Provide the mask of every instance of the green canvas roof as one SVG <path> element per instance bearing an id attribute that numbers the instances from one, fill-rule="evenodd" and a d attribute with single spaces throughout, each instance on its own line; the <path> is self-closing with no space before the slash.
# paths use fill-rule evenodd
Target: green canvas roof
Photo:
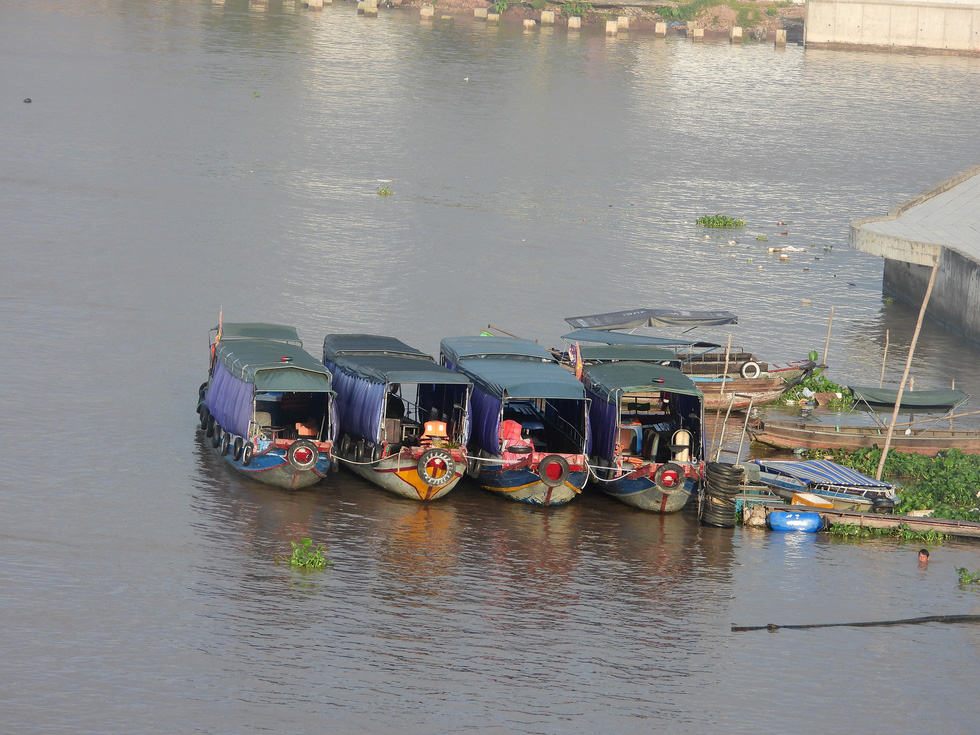
<path id="1" fill-rule="evenodd" d="M 627 360 L 657 362 L 665 362 L 680 363 L 677 355 L 671 350 L 659 347 L 636 345 L 581 345 L 579 349 L 583 360 L 605 361 L 616 360 Z"/>
<path id="2" fill-rule="evenodd" d="M 901 403 L 901 408 L 908 409 L 952 409 L 964 402 L 970 397 L 965 391 L 954 389 L 939 390 L 903 391 Z M 852 386 L 848 386 L 854 395 L 856 400 L 862 400 L 873 406 L 884 406 L 893 407 L 898 396 L 898 389 Z"/>
<path id="3" fill-rule="evenodd" d="M 468 375 L 486 392 L 500 398 L 585 399 L 584 387 L 571 372 L 562 367 L 546 349 L 529 340 L 501 337 L 462 337 L 443 339 L 441 348 L 442 354 L 460 370 Z"/>
<path id="4" fill-rule="evenodd" d="M 470 381 L 464 374 L 454 372 L 436 363 L 432 357 L 394 338 L 375 335 L 353 334 L 326 335 L 324 342 L 324 361 L 332 363 L 345 372 L 374 382 L 387 383 L 448 384 L 469 385 Z"/>
<path id="5" fill-rule="evenodd" d="M 617 400 L 624 394 L 646 391 L 660 391 L 695 396 L 703 396 L 701 392 L 690 378 L 683 374 L 679 369 L 650 363 L 631 361 L 621 361 L 584 367 L 584 374 L 587 384 L 600 396 L 612 402 Z"/>
<path id="6" fill-rule="evenodd" d="M 293 343 L 301 346 L 302 344 L 295 327 L 279 324 L 252 322 L 230 322 L 221 324 L 221 340 L 250 339 L 259 339 Z M 216 326 L 214 331 L 218 331 Z"/>
<path id="7" fill-rule="evenodd" d="M 322 364 L 297 345 L 263 340 L 234 339 L 228 342 L 223 339 L 217 348 L 217 358 L 235 377 L 255 385 L 256 391 L 299 392 L 331 392 L 332 375 Z"/>

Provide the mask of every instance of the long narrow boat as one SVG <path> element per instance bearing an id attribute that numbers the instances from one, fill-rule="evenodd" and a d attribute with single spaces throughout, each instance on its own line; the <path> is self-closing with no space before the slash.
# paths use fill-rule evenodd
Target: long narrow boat
<path id="1" fill-rule="evenodd" d="M 482 336 L 444 339 L 441 344 L 441 360 L 444 365 L 467 376 L 474 384 L 471 400 L 470 475 L 484 488 L 514 500 L 536 505 L 560 505 L 568 502 L 581 492 L 588 478 L 586 451 L 588 410 L 584 386 L 545 349 L 533 342 L 515 338 Z"/>
<path id="2" fill-rule="evenodd" d="M 334 407 L 331 374 L 320 362 L 304 351 L 295 328 L 284 325 L 260 323 L 225 323 L 212 330 L 209 378 L 200 388 L 198 408 L 202 429 L 211 446 L 234 470 L 252 479 L 280 488 L 299 489 L 319 482 L 332 466 L 332 439 L 335 435 Z"/>
<path id="3" fill-rule="evenodd" d="M 887 429 L 875 426 L 860 426 L 792 423 L 776 421 L 761 421 L 746 428 L 753 440 L 781 449 L 794 450 L 798 448 L 815 449 L 842 449 L 851 451 L 884 446 Z M 898 451 L 928 455 L 934 455 L 943 450 L 954 448 L 970 454 L 980 453 L 980 431 L 967 429 L 918 428 L 912 427 L 899 427 L 894 431 L 890 449 Z"/>
<path id="4" fill-rule="evenodd" d="M 647 362 L 618 361 L 584 367 L 582 378 L 592 403 L 589 416 L 592 433 L 591 462 L 597 476 L 600 489 L 625 503 L 645 510 L 666 513 L 681 510 L 698 490 L 703 476 L 705 451 L 702 433 L 704 410 L 701 391 L 688 377 L 675 368 Z"/>
<path id="5" fill-rule="evenodd" d="M 443 497 L 457 485 L 466 468 L 465 439 L 468 426 L 466 409 L 472 384 L 466 377 L 437 364 L 431 357 L 395 338 L 363 334 L 330 334 L 324 338 L 323 361 L 333 375 L 340 416 L 340 429 L 336 453 L 345 466 L 360 476 L 401 497 L 426 501 Z"/>
<path id="6" fill-rule="evenodd" d="M 734 410 L 743 410 L 751 406 L 756 407 L 764 405 L 778 399 L 794 386 L 796 382 L 788 382 L 779 377 L 761 377 L 756 379 L 732 378 L 724 380 L 714 379 L 710 380 L 695 378 L 694 382 L 704 394 L 705 408 L 725 410 L 730 407 Z"/>
<path id="7" fill-rule="evenodd" d="M 931 390 L 903 391 L 900 408 L 909 411 L 952 411 L 965 402 L 971 397 L 963 390 L 949 389 L 943 390 Z M 866 405 L 873 410 L 884 408 L 892 409 L 898 399 L 898 393 L 897 389 L 855 386 L 848 386 L 854 396 L 855 401 Z"/>

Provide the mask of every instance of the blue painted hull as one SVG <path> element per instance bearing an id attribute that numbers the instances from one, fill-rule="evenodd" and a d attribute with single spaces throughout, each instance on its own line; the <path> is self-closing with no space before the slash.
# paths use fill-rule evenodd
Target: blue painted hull
<path id="1" fill-rule="evenodd" d="M 772 530 L 779 531 L 800 531 L 808 533 L 815 533 L 823 527 L 823 520 L 819 514 L 814 512 L 792 512 L 772 511 L 769 515 L 769 525 Z"/>
<path id="2" fill-rule="evenodd" d="M 657 485 L 652 477 L 648 475 L 641 477 L 626 477 L 610 482 L 599 482 L 600 490 L 626 504 L 648 511 L 664 513 L 676 512 L 684 508 L 690 500 L 698 491 L 699 483 L 691 478 L 685 478 L 683 485 L 673 492 L 667 494 Z"/>
<path id="3" fill-rule="evenodd" d="M 569 472 L 567 479 L 560 485 L 553 487 L 542 482 L 537 472 L 526 466 L 521 468 L 505 469 L 484 467 L 477 475 L 476 481 L 481 487 L 519 502 L 543 506 L 563 505 L 569 502 L 579 494 L 587 481 L 588 475 L 586 470 Z"/>
<path id="4" fill-rule="evenodd" d="M 294 490 L 311 486 L 321 481 L 329 471 L 331 462 L 325 451 L 321 453 L 315 465 L 309 470 L 298 470 L 291 465 L 286 457 L 286 450 L 270 448 L 267 452 L 253 454 L 248 466 L 244 465 L 241 460 L 236 460 L 230 452 L 222 458 L 233 470 L 252 480 L 283 489 Z M 220 449 L 212 447 L 212 451 L 220 457 Z M 211 441 L 205 439 L 209 446 Z"/>

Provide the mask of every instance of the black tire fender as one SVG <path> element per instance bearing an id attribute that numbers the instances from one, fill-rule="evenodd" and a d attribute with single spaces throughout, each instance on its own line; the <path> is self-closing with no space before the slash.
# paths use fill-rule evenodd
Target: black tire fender
<path id="1" fill-rule="evenodd" d="M 214 416 L 208 413 L 208 417 L 207 422 L 205 429 L 205 433 L 206 437 L 211 438 L 213 437 L 215 427 L 216 423 Z"/>
<path id="2" fill-rule="evenodd" d="M 200 428 L 205 431 L 207 430 L 210 418 L 210 413 L 207 407 L 202 404 L 200 408 Z"/>
<path id="3" fill-rule="evenodd" d="M 232 455 L 235 461 L 239 461 L 241 459 L 244 447 L 244 443 L 242 437 L 235 436 L 232 446 Z"/>
<path id="4" fill-rule="evenodd" d="M 350 439 L 349 435 L 345 434 L 340 437 L 338 443 L 336 453 L 339 456 L 346 458 L 350 448 Z"/>
<path id="5" fill-rule="evenodd" d="M 740 368 L 740 376 L 747 379 L 755 379 L 760 377 L 762 371 L 759 363 L 751 360 L 742 364 Z"/>
<path id="6" fill-rule="evenodd" d="M 243 466 L 249 466 L 251 462 L 254 450 L 254 444 L 250 441 L 244 443 L 241 455 L 241 461 Z"/>
<path id="7" fill-rule="evenodd" d="M 213 431 L 211 437 L 211 443 L 213 448 L 218 448 L 221 441 L 222 433 L 223 433 L 220 425 L 216 421 L 213 426 Z"/>
<path id="8" fill-rule="evenodd" d="M 417 470 L 420 477 L 425 484 L 431 487 L 440 487 L 452 481 L 456 473 L 456 463 L 449 451 L 441 448 L 433 447 L 422 453 L 417 464 Z"/>
<path id="9" fill-rule="evenodd" d="M 316 464 L 319 458 L 319 452 L 315 444 L 311 441 L 307 439 L 300 439 L 293 442 L 287 450 L 287 459 L 294 468 L 301 471 L 312 469 Z"/>
<path id="10" fill-rule="evenodd" d="M 564 484 L 568 479 L 570 472 L 570 468 L 566 459 L 559 455 L 551 454 L 542 458 L 538 465 L 537 473 L 541 482 L 550 487 L 558 487 Z M 558 471 L 557 476 L 553 477 L 552 472 L 557 465 Z"/>
<path id="11" fill-rule="evenodd" d="M 219 443 L 218 451 L 221 456 L 225 456 L 228 454 L 231 443 L 231 435 L 225 431 L 222 435 L 221 439 Z"/>
<path id="12" fill-rule="evenodd" d="M 683 467 L 675 463 L 670 462 L 663 465 L 657 469 L 654 475 L 654 479 L 657 486 L 662 492 L 669 495 L 677 492 L 684 487 L 685 472 Z"/>

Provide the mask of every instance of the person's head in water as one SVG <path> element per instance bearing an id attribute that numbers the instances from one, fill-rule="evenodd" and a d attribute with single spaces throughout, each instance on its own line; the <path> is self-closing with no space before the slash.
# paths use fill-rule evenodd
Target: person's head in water
<path id="1" fill-rule="evenodd" d="M 924 548 L 919 550 L 918 555 L 918 560 L 920 564 L 928 563 L 930 554 L 927 549 Z"/>

